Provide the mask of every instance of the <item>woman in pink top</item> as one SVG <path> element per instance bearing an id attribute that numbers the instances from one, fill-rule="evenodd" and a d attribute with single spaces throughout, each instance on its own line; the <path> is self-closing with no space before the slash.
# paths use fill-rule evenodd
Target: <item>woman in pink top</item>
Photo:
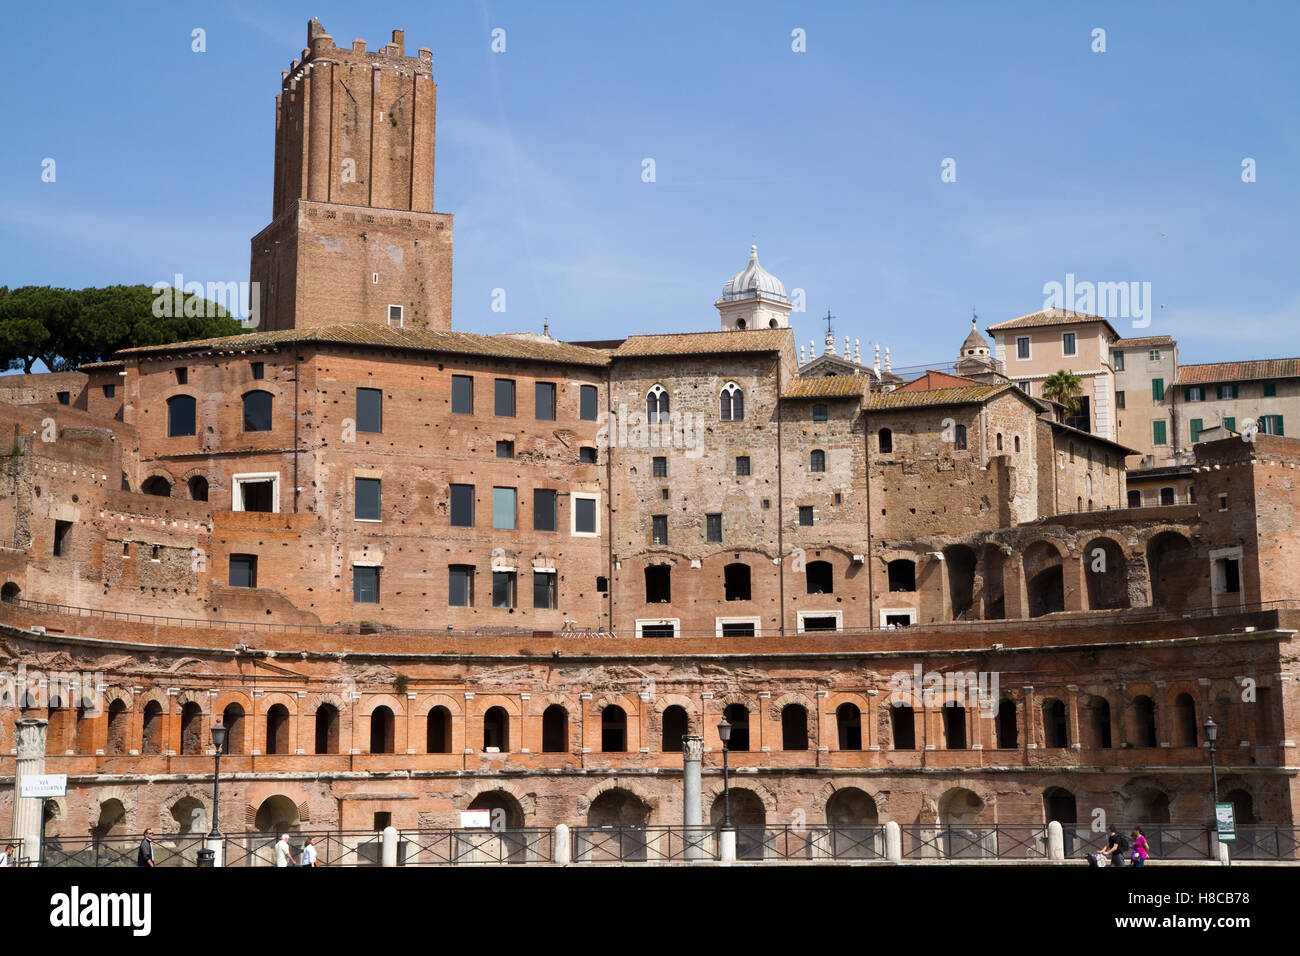
<path id="1" fill-rule="evenodd" d="M 1149 854 L 1148 843 L 1139 826 L 1135 828 L 1132 834 L 1133 839 L 1132 862 L 1133 866 L 1143 866 Z"/>

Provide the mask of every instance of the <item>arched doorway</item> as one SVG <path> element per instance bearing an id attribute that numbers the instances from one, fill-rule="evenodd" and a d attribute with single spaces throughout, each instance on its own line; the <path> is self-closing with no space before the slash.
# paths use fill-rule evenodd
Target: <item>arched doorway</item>
<path id="1" fill-rule="evenodd" d="M 1089 609 L 1114 609 L 1131 607 L 1131 602 L 1128 587 L 1128 574 L 1127 559 L 1123 550 L 1117 542 L 1107 536 L 1091 540 L 1084 548 L 1081 557 L 1084 565 Z"/>
<path id="2" fill-rule="evenodd" d="M 92 836 L 101 839 L 121 833 L 125 824 L 126 810 L 120 799 L 110 798 L 101 802 L 97 821 L 92 830 Z"/>
<path id="3" fill-rule="evenodd" d="M 973 549 L 967 546 L 957 545 L 945 548 L 943 552 L 947 575 L 950 602 L 953 620 L 964 620 L 974 616 L 974 599 L 977 558 Z"/>
<path id="4" fill-rule="evenodd" d="M 1178 532 L 1166 531 L 1153 537 L 1147 547 L 1147 557 L 1152 593 L 1152 603 L 1162 610 L 1179 611 L 1210 602 L 1206 575 L 1196 558 L 1196 552 L 1188 538 Z"/>
<path id="5" fill-rule="evenodd" d="M 617 830 L 616 834 L 604 835 L 593 835 L 593 842 L 615 840 L 617 845 L 608 848 L 608 852 L 617 854 L 619 859 L 625 861 L 643 861 L 647 859 L 647 846 L 645 828 L 650 811 L 647 805 L 635 794 L 623 788 L 614 788 L 600 793 L 588 808 L 587 823 L 589 827 Z"/>
<path id="6" fill-rule="evenodd" d="M 1046 541 L 1039 541 L 1029 547 L 1024 553 L 1022 561 L 1028 604 L 1028 616 L 1032 618 L 1064 610 L 1064 582 L 1061 554 L 1054 544 Z"/>
<path id="7" fill-rule="evenodd" d="M 947 859 L 982 858 L 996 855 L 996 848 L 986 845 L 986 835 L 978 829 L 979 818 L 985 807 L 984 801 L 970 789 L 958 787 L 949 790 L 943 794 L 938 803 L 939 819 L 941 826 L 942 853 Z"/>
<path id="8" fill-rule="evenodd" d="M 764 847 L 766 832 L 766 809 L 760 797 L 754 791 L 744 788 L 731 787 L 730 792 L 730 813 L 732 826 L 736 831 L 737 859 L 763 859 Z M 724 794 L 720 794 L 714 799 L 710 812 L 710 824 L 715 830 L 721 828 L 724 818 Z"/>
<path id="9" fill-rule="evenodd" d="M 205 806 L 197 797 L 187 796 L 176 801 L 170 811 L 170 815 L 177 825 L 179 834 L 183 836 L 191 834 L 205 834 L 208 830 L 208 825 Z"/>
<path id="10" fill-rule="evenodd" d="M 524 812 L 517 798 L 503 789 L 480 792 L 466 808 L 471 811 L 481 811 L 489 813 L 490 836 L 479 831 L 465 837 L 458 857 L 462 862 L 483 861 L 496 861 L 512 863 L 526 863 L 528 856 L 528 833 L 522 832 L 525 824 Z"/>
<path id="11" fill-rule="evenodd" d="M 452 722 L 450 710 L 446 706 L 438 705 L 429 710 L 426 720 L 426 749 L 427 753 L 447 754 L 452 752 Z"/>
<path id="12" fill-rule="evenodd" d="M 300 821 L 298 805 L 291 799 L 281 793 L 264 799 L 256 811 L 254 825 L 259 832 L 277 837 L 286 832 L 297 829 Z"/>
<path id="13" fill-rule="evenodd" d="M 845 787 L 835 791 L 826 803 L 826 821 L 831 830 L 831 851 L 834 858 L 855 859 L 874 858 L 880 856 L 880 849 L 877 845 L 880 841 L 878 808 L 873 798 L 863 790 L 855 787 Z"/>
<path id="14" fill-rule="evenodd" d="M 1047 823 L 1057 822 L 1061 824 L 1064 844 L 1065 859 L 1073 858 L 1076 841 L 1077 811 L 1077 802 L 1073 793 L 1061 787 L 1049 787 L 1043 793 L 1044 816 Z"/>

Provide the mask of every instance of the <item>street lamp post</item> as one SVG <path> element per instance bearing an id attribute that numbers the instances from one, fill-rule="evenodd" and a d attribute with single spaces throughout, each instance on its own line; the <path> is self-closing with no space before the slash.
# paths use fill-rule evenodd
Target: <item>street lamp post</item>
<path id="1" fill-rule="evenodd" d="M 1213 801 L 1216 806 L 1218 802 L 1216 755 L 1216 744 L 1218 729 L 1211 716 L 1207 716 L 1204 726 L 1204 730 L 1209 749 L 1212 774 Z"/>
<path id="2" fill-rule="evenodd" d="M 728 745 L 732 729 L 731 725 L 724 716 L 717 728 L 722 747 L 723 761 L 724 791 L 724 813 L 723 830 L 731 830 L 729 795 L 728 760 Z"/>
<path id="3" fill-rule="evenodd" d="M 228 731 L 222 724 L 218 723 L 212 727 L 212 738 L 214 746 L 214 772 L 213 795 L 212 826 L 207 838 L 208 845 L 198 851 L 198 865 L 202 867 L 213 867 L 215 860 L 215 847 L 221 839 L 218 824 L 219 779 L 219 767 L 220 757 L 225 747 Z"/>

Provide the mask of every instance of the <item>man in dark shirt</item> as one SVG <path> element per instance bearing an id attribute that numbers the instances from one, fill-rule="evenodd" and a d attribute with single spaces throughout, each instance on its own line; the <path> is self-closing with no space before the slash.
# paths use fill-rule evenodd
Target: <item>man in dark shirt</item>
<path id="1" fill-rule="evenodd" d="M 154 859 L 152 841 L 152 829 L 146 829 L 138 850 L 137 859 L 137 866 L 142 867 L 154 867 Z"/>
<path id="2" fill-rule="evenodd" d="M 1127 839 L 1112 825 L 1108 827 L 1107 846 L 1101 853 L 1110 856 L 1110 866 L 1121 867 L 1125 865 L 1124 858 L 1127 851 Z"/>

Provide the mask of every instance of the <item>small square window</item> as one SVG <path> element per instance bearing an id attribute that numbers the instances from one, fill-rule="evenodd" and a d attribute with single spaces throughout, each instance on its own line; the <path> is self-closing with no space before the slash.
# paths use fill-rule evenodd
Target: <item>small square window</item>
<path id="1" fill-rule="evenodd" d="M 764 498 L 762 501 L 762 510 L 770 510 L 770 499 Z"/>
<path id="2" fill-rule="evenodd" d="M 1262 393 L 1264 397 L 1276 397 L 1276 382 L 1263 382 L 1263 389 Z"/>
<path id="3" fill-rule="evenodd" d="M 264 363 L 259 361 L 250 363 L 250 365 L 252 378 L 256 380 L 264 379 Z"/>
<path id="4" fill-rule="evenodd" d="M 354 603 L 379 603 L 379 589 L 380 569 L 376 566 L 354 566 Z"/>
<path id="5" fill-rule="evenodd" d="M 57 393 L 57 400 L 59 404 L 67 406 L 70 405 L 70 392 L 66 391 L 61 391 Z"/>
<path id="6" fill-rule="evenodd" d="M 111 398 L 115 397 L 115 385 L 111 384 L 103 385 L 103 394 L 105 398 Z"/>
<path id="7" fill-rule="evenodd" d="M 812 406 L 812 422 L 826 422 L 828 419 L 828 407 L 824 404 L 816 404 Z"/>
<path id="8" fill-rule="evenodd" d="M 229 562 L 229 587 L 257 588 L 257 555 L 231 554 Z"/>
<path id="9" fill-rule="evenodd" d="M 583 446 L 579 448 L 579 463 L 591 463 L 593 464 L 597 462 L 597 448 L 589 446 Z"/>
<path id="10" fill-rule="evenodd" d="M 750 469 L 750 456 L 738 456 L 736 459 L 736 476 L 749 476 L 751 472 Z"/>
<path id="11" fill-rule="evenodd" d="M 814 511 L 813 506 L 799 506 L 799 524 L 802 526 L 812 526 L 814 523 Z"/>
<path id="12" fill-rule="evenodd" d="M 500 440 L 496 442 L 496 458 L 509 459 L 514 458 L 514 442 L 509 440 Z"/>
<path id="13" fill-rule="evenodd" d="M 188 382 L 188 368 L 182 367 L 175 369 L 176 384 L 181 385 L 186 385 Z"/>

